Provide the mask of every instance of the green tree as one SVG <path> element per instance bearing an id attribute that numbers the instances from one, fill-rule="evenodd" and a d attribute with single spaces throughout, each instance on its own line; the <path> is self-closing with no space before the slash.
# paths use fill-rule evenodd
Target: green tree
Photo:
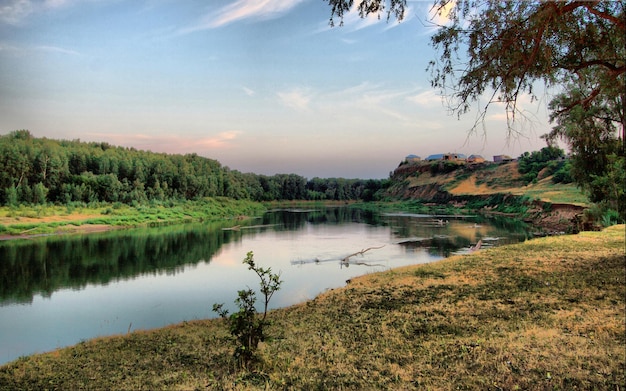
<path id="1" fill-rule="evenodd" d="M 5 192 L 6 204 L 11 207 L 17 207 L 19 203 L 18 200 L 18 194 L 17 190 L 15 186 L 11 186 L 7 188 L 6 187 Z"/>
<path id="2" fill-rule="evenodd" d="M 33 186 L 32 191 L 32 203 L 35 204 L 45 204 L 47 200 L 48 189 L 43 185 L 44 184 L 40 182 Z"/>

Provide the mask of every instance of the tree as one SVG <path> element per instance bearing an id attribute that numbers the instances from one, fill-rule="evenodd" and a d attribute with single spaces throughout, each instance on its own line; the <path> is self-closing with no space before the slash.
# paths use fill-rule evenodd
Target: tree
<path id="1" fill-rule="evenodd" d="M 598 177 L 620 175 L 610 170 L 624 160 L 624 148 L 626 48 L 626 6 L 624 1 L 560 1 L 435 0 L 432 10 L 434 15 L 443 17 L 446 21 L 431 38 L 431 44 L 437 52 L 437 58 L 429 63 L 432 87 L 441 90 L 448 99 L 449 110 L 459 116 L 468 112 L 474 104 L 480 104 L 481 108 L 471 133 L 482 123 L 490 107 L 495 103 L 504 105 L 508 121 L 509 136 L 521 131 L 515 129 L 516 120 L 525 115 L 517 104 L 523 96 L 530 96 L 531 100 L 538 99 L 538 87 L 543 84 L 546 92 L 557 92 L 549 105 L 552 120 L 557 126 L 546 137 L 549 142 L 561 137 L 569 144 L 575 157 L 572 164 L 575 170 L 578 165 L 580 175 L 574 176 L 578 184 L 593 194 Z M 357 8 L 361 16 L 385 13 L 402 19 L 407 0 L 357 0 Z M 353 0 L 327 0 L 331 7 L 331 25 L 335 16 L 341 18 L 353 5 Z M 623 199 L 616 200 L 606 193 L 595 198 L 613 205 L 624 204 Z M 599 157 L 602 151 L 616 154 L 613 163 Z M 586 161 L 595 166 L 592 171 L 584 169 Z M 624 219 L 625 211 L 621 209 L 620 213 Z"/>

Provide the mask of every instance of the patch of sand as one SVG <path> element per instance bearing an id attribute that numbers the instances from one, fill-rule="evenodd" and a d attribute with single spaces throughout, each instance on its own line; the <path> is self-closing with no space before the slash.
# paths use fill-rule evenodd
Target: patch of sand
<path id="1" fill-rule="evenodd" d="M 70 222 L 74 221 L 77 222 L 87 220 L 93 218 L 101 217 L 101 214 L 89 214 L 73 213 L 69 215 L 56 215 L 36 217 L 30 217 L 18 216 L 14 217 L 2 216 L 0 218 L 0 224 L 6 225 L 35 223 L 39 224 L 43 223 L 62 222 Z"/>
<path id="2" fill-rule="evenodd" d="M 477 176 L 473 175 L 468 178 L 460 183 L 454 188 L 449 191 L 452 195 L 471 194 L 489 194 L 493 192 L 493 189 L 490 189 L 485 183 L 478 185 L 476 183 L 476 177 Z"/>

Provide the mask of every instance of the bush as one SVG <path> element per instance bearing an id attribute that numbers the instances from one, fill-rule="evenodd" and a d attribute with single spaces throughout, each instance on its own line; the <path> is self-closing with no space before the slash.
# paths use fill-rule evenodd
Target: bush
<path id="1" fill-rule="evenodd" d="M 525 152 L 518 158 L 518 170 L 525 182 L 529 183 L 536 179 L 540 171 L 547 167 L 548 169 L 546 176 L 550 175 L 557 171 L 563 164 L 560 160 L 564 158 L 564 152 L 562 149 L 554 147 L 545 147 L 538 151 L 534 151 L 531 153 Z"/>
<path id="2" fill-rule="evenodd" d="M 256 301 L 256 293 L 251 289 L 242 290 L 238 291 L 238 297 L 235 302 L 239 308 L 238 312 L 233 314 L 228 317 L 228 311 L 223 308 L 223 304 L 213 304 L 213 310 L 221 317 L 228 320 L 230 333 L 235 339 L 237 345 L 235 349 L 234 356 L 241 366 L 247 368 L 250 363 L 256 359 L 256 352 L 259 342 L 266 340 L 265 328 L 269 323 L 266 319 L 269 302 L 274 293 L 279 290 L 281 285 L 280 274 L 273 274 L 270 267 L 266 269 L 256 266 L 253 257 L 253 252 L 249 251 L 243 263 L 248 265 L 248 269 L 254 271 L 260 279 L 261 292 L 264 297 L 264 310 L 262 315 L 258 314 L 255 307 Z"/>
<path id="3" fill-rule="evenodd" d="M 571 175 L 571 165 L 569 161 L 568 161 L 561 165 L 558 169 L 554 174 L 553 178 L 552 179 L 553 183 L 561 183 L 565 184 L 572 183 L 573 179 Z"/>

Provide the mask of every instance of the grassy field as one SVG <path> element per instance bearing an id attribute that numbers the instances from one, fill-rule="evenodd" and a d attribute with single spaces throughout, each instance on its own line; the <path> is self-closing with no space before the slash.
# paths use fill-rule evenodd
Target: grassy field
<path id="1" fill-rule="evenodd" d="M 125 335 L 82 342 L 75 346 L 40 355 L 22 358 L 0 368 L 0 390 L 89 389 L 177 390 L 284 389 L 311 390 L 331 389 L 526 390 L 626 390 L 625 269 L 625 225 L 620 225 L 598 232 L 586 232 L 573 236 L 548 237 L 450 258 L 432 264 L 402 268 L 354 279 L 346 287 L 326 292 L 315 299 L 292 307 L 271 312 L 273 340 L 261 344 L 259 363 L 247 370 L 237 368 L 231 357 L 233 346 L 223 320 L 193 321 L 153 331 L 138 331 Z"/>

